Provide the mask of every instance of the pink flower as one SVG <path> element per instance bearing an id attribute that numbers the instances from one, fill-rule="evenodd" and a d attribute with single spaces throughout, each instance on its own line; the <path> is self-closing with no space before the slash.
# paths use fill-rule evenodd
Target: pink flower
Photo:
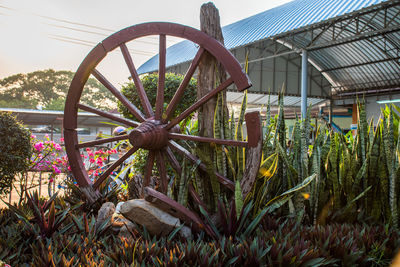
<path id="1" fill-rule="evenodd" d="M 62 150 L 62 147 L 58 144 L 56 143 L 54 146 L 54 148 L 58 151 Z"/>
<path id="2" fill-rule="evenodd" d="M 90 152 L 88 154 L 89 157 L 94 157 L 94 154 Z"/>
<path id="3" fill-rule="evenodd" d="M 42 142 L 37 142 L 34 146 L 35 149 L 39 152 L 43 150 L 44 146 Z"/>
<path id="4" fill-rule="evenodd" d="M 89 159 L 90 163 L 95 163 L 95 160 L 92 158 Z"/>
<path id="5" fill-rule="evenodd" d="M 68 171 L 71 171 L 71 167 L 69 165 L 67 168 Z"/>
<path id="6" fill-rule="evenodd" d="M 61 172 L 61 171 L 57 166 L 53 165 L 52 168 L 53 166 L 54 171 L 56 174 L 60 174 Z"/>
<path id="7" fill-rule="evenodd" d="M 63 143 L 64 142 L 64 138 L 62 136 L 60 139 L 60 143 Z"/>
<path id="8" fill-rule="evenodd" d="M 31 138 L 34 139 L 36 138 L 36 136 L 32 134 L 31 133 Z"/>
<path id="9" fill-rule="evenodd" d="M 97 161 L 97 165 L 101 167 L 102 165 L 103 167 L 103 162 L 100 157 Z"/>

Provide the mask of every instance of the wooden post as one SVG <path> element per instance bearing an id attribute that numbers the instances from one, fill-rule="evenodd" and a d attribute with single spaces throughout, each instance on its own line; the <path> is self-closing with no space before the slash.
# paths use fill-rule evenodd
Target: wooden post
<path id="1" fill-rule="evenodd" d="M 212 55 L 207 52 L 206 51 L 199 63 L 197 85 L 197 98 L 199 99 L 211 91 L 222 82 L 226 80 L 226 73 L 221 63 L 218 62 Z M 200 16 L 200 30 L 212 37 L 221 43 L 224 44 L 218 9 L 214 5 L 212 2 L 201 5 Z M 199 135 L 206 137 L 213 137 L 214 119 L 215 108 L 217 101 L 217 97 L 214 97 L 201 107 L 198 114 L 199 126 Z M 201 197 L 210 210 L 214 210 L 216 204 L 214 200 L 213 189 L 209 176 L 204 172 L 200 171 L 199 183 L 201 183 L 202 193 Z M 199 144 L 199 150 L 201 150 L 203 155 L 209 157 L 209 162 L 214 162 L 214 152 L 209 144 Z M 226 99 L 226 91 L 224 91 L 224 99 Z M 224 108 L 227 112 L 227 107 L 225 102 Z"/>
<path id="2" fill-rule="evenodd" d="M 206 52 L 199 64 L 198 87 L 197 94 L 198 100 L 212 90 L 220 83 L 226 79 L 226 73 L 223 67 L 212 55 Z M 200 16 L 200 28 L 201 30 L 221 43 L 224 44 L 224 40 L 222 34 L 222 30 L 220 24 L 220 19 L 218 10 L 212 2 L 201 5 Z M 213 125 L 216 102 L 216 98 L 209 101 L 199 109 L 199 135 L 206 137 L 213 137 Z M 226 99 L 226 91 L 224 91 L 224 99 Z"/>

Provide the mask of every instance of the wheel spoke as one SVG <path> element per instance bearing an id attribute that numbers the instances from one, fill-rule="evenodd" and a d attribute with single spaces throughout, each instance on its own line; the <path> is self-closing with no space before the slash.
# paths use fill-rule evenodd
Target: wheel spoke
<path id="1" fill-rule="evenodd" d="M 170 162 L 172 166 L 180 176 L 181 172 L 182 174 L 182 169 L 178 161 L 172 151 L 170 147 L 166 147 L 163 152 L 164 152 Z"/>
<path id="2" fill-rule="evenodd" d="M 168 146 L 179 153 L 180 153 L 185 156 L 195 164 L 198 164 L 199 168 L 203 170 L 203 171 L 207 171 L 207 168 L 205 164 L 200 161 L 197 157 L 192 154 L 187 150 L 183 147 L 178 144 L 174 141 L 170 140 Z M 216 176 L 221 184 L 225 186 L 229 189 L 233 191 L 235 187 L 233 182 L 228 179 L 222 175 L 216 172 Z"/>
<path id="3" fill-rule="evenodd" d="M 187 140 L 199 142 L 213 143 L 218 144 L 224 145 L 235 146 L 246 147 L 248 143 L 244 141 L 228 140 L 219 139 L 204 137 L 187 135 L 174 133 L 169 133 L 168 136 L 169 138 L 183 140 Z"/>
<path id="4" fill-rule="evenodd" d="M 96 189 L 101 185 L 101 184 L 112 172 L 115 169 L 120 165 L 134 153 L 136 152 L 138 148 L 136 147 L 134 147 L 132 148 L 120 158 L 116 161 L 103 173 L 101 175 L 95 182 L 93 186 L 95 190 Z"/>
<path id="5" fill-rule="evenodd" d="M 122 53 L 129 70 L 133 80 L 143 108 L 148 118 L 149 117 L 154 116 L 154 114 L 150 103 L 146 94 L 142 83 L 137 72 L 130 54 L 126 45 L 122 44 L 120 47 Z"/>
<path id="6" fill-rule="evenodd" d="M 116 88 L 98 71 L 95 68 L 92 72 L 92 73 L 100 83 L 102 83 L 117 99 L 121 101 L 136 118 L 141 122 L 145 120 L 144 116 L 140 110 L 134 105 Z"/>
<path id="7" fill-rule="evenodd" d="M 122 123 L 128 126 L 135 127 L 136 127 L 140 124 L 139 123 L 134 121 L 118 117 L 111 113 L 99 110 L 95 108 L 82 104 L 77 103 L 77 108 L 87 111 L 112 120 Z"/>
<path id="8" fill-rule="evenodd" d="M 164 151 L 172 166 L 177 172 L 180 176 L 182 172 L 182 168 L 180 166 L 178 161 L 172 151 L 170 147 L 167 147 Z M 201 206 L 206 210 L 207 210 L 207 208 L 205 204 L 195 190 L 192 184 L 191 183 L 187 186 L 189 186 L 189 192 L 197 204 Z"/>
<path id="9" fill-rule="evenodd" d="M 225 89 L 233 83 L 233 79 L 231 76 L 230 78 L 226 80 L 220 85 L 216 88 L 208 93 L 196 102 L 177 117 L 170 121 L 166 127 L 164 127 L 168 130 L 172 128 L 173 126 L 177 124 L 189 115 L 194 111 L 204 104 L 217 94 Z"/>
<path id="10" fill-rule="evenodd" d="M 120 136 L 119 136 L 108 138 L 101 139 L 87 142 L 80 143 L 75 145 L 75 146 L 78 150 L 80 148 L 91 147 L 96 145 L 105 144 L 103 143 L 108 143 L 116 141 L 124 140 L 129 138 L 129 135 L 122 135 Z"/>
<path id="11" fill-rule="evenodd" d="M 202 200 L 198 194 L 195 190 L 192 184 L 189 184 L 189 192 L 196 203 L 201 206 L 207 211 L 207 207 L 205 203 Z"/>
<path id="12" fill-rule="evenodd" d="M 143 189 L 148 186 L 149 186 L 150 182 L 150 180 L 152 173 L 154 163 L 155 153 L 153 150 L 150 150 L 147 158 L 147 162 L 145 171 L 144 180 Z"/>
<path id="13" fill-rule="evenodd" d="M 166 168 L 165 161 L 161 152 L 162 151 L 157 151 L 156 153 L 157 161 L 157 165 L 160 173 L 161 183 L 161 192 L 165 194 L 167 193 L 168 185 L 168 180 Z"/>
<path id="14" fill-rule="evenodd" d="M 164 121 L 168 121 L 173 114 L 177 105 L 178 105 L 183 95 L 185 90 L 191 79 L 196 69 L 199 64 L 201 58 L 204 53 L 204 48 L 200 47 L 189 68 L 185 75 L 185 76 L 176 92 L 175 93 L 171 101 L 166 110 L 166 115 L 164 119 Z"/>
<path id="15" fill-rule="evenodd" d="M 163 34 L 160 35 L 159 52 L 159 69 L 158 84 L 156 102 L 155 118 L 156 120 L 160 120 L 162 116 L 164 100 L 165 75 L 166 63 L 166 36 Z"/>

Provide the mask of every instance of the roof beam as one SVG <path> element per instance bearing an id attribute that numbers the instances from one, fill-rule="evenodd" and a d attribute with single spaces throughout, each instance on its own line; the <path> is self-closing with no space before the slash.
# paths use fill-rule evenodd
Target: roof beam
<path id="1" fill-rule="evenodd" d="M 349 43 L 362 40 L 380 35 L 386 34 L 398 31 L 400 31 L 400 25 L 396 25 L 388 28 L 381 29 L 360 34 L 353 36 L 351 36 L 322 44 L 310 46 L 306 48 L 309 51 L 311 51 L 323 49 L 335 46 L 343 45 Z"/>
<path id="2" fill-rule="evenodd" d="M 321 72 L 327 72 L 339 70 L 344 69 L 357 67 L 366 65 L 375 64 L 381 63 L 389 61 L 395 61 L 400 60 L 400 57 L 396 57 L 394 58 L 388 58 L 379 60 L 371 61 L 360 63 L 344 66 L 343 66 L 332 68 L 321 70 Z"/>

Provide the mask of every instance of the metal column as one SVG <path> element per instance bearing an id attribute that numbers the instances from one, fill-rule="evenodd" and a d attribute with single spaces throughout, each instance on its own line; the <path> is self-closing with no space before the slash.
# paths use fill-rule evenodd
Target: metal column
<path id="1" fill-rule="evenodd" d="M 308 87 L 307 80 L 307 72 L 308 74 L 307 67 L 308 57 L 307 50 L 302 50 L 302 59 L 301 78 L 301 112 L 303 120 L 306 116 L 307 112 L 307 91 Z"/>

